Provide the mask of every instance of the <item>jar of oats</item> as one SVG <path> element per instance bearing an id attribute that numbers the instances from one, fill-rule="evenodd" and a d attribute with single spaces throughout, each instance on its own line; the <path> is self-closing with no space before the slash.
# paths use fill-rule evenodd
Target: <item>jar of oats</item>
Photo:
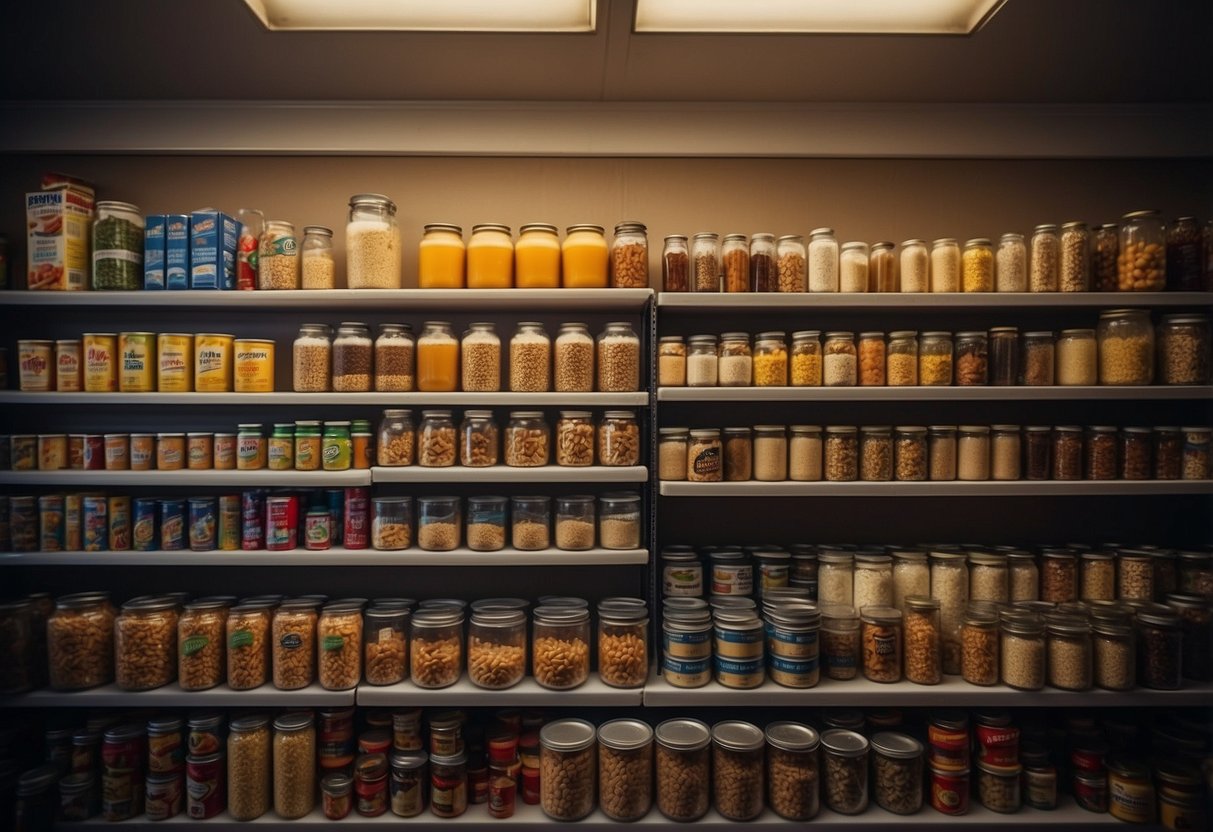
<path id="1" fill-rule="evenodd" d="M 379 392 L 412 392 L 415 384 L 415 339 L 410 325 L 395 323 L 380 324 L 379 333 L 374 346 L 374 389 Z"/>
<path id="2" fill-rule="evenodd" d="M 578 687 L 588 678 L 590 667 L 589 649 L 590 641 L 590 618 L 588 610 L 579 607 L 539 606 L 534 611 L 532 641 L 532 662 L 535 681 L 542 687 L 553 690 L 564 690 Z"/>
<path id="3" fill-rule="evenodd" d="M 315 680 L 317 608 L 320 602 L 313 599 L 298 599 L 285 602 L 274 610 L 272 621 L 272 669 L 274 686 L 280 690 L 295 690 L 309 686 Z"/>
<path id="4" fill-rule="evenodd" d="M 289 820 L 300 818 L 312 812 L 315 807 L 316 736 L 312 711 L 291 712 L 274 719 L 273 762 L 273 799 L 274 811 L 279 817 Z"/>
<path id="5" fill-rule="evenodd" d="M 330 356 L 331 352 L 330 329 L 326 324 L 302 324 L 293 345 L 292 361 L 293 369 L 293 388 L 295 392 L 328 392 L 330 387 Z"/>
<path id="6" fill-rule="evenodd" d="M 408 651 L 409 661 L 409 674 L 414 684 L 421 688 L 432 689 L 448 687 L 458 681 L 463 667 L 463 640 L 462 636 L 464 616 L 462 609 L 451 607 L 431 607 L 415 611 L 411 619 Z"/>
<path id="7" fill-rule="evenodd" d="M 362 678 L 362 644 L 363 632 L 361 608 L 357 603 L 332 603 L 322 609 L 317 623 L 318 671 L 318 681 L 327 690 L 345 690 L 355 687 Z"/>
<path id="8" fill-rule="evenodd" d="M 235 717 L 230 721 L 227 742 L 227 810 L 232 819 L 239 821 L 251 821 L 265 814 L 271 807 L 272 784 L 271 771 L 271 735 L 269 717 L 262 715 Z"/>
<path id="9" fill-rule="evenodd" d="M 711 732 L 707 725 L 696 719 L 679 718 L 664 721 L 656 726 L 656 800 L 658 809 L 664 817 L 677 822 L 690 822 L 700 819 L 709 809 L 711 784 L 710 769 L 710 754 Z"/>
<path id="10" fill-rule="evenodd" d="M 598 793 L 600 809 L 611 820 L 624 822 L 638 820 L 648 814 L 652 806 L 654 786 L 653 771 L 653 730 L 644 722 L 634 719 L 615 719 L 600 725 L 597 730 L 599 781 Z"/>
<path id="11" fill-rule="evenodd" d="M 825 431 L 824 462 L 825 480 L 832 482 L 853 481 L 857 479 L 859 471 L 858 432 L 855 426 L 826 426 Z"/>
<path id="12" fill-rule="evenodd" d="M 789 428 L 790 436 L 788 444 L 788 479 L 795 481 L 820 481 L 823 475 L 822 427 L 814 425 L 791 425 Z"/>
<path id="13" fill-rule="evenodd" d="M 498 464 L 499 433 L 491 410 L 469 410 L 464 412 L 464 417 L 459 430 L 459 449 L 460 465 L 467 467 L 489 467 Z"/>
<path id="14" fill-rule="evenodd" d="M 578 719 L 562 719 L 545 724 L 540 732 L 540 806 L 547 816 L 558 821 L 576 821 L 588 816 L 593 809 L 597 792 L 596 775 L 596 730 L 591 723 Z"/>
<path id="15" fill-rule="evenodd" d="M 401 239 L 396 217 L 396 204 L 386 196 L 375 194 L 355 194 L 349 200 L 349 218 L 346 229 L 347 284 L 350 289 L 397 289 L 401 287 Z"/>
<path id="16" fill-rule="evenodd" d="M 178 620 L 177 640 L 179 652 L 177 663 L 177 674 L 180 687 L 184 690 L 193 691 L 211 689 L 224 681 L 225 623 L 228 608 L 223 601 L 210 601 L 198 601 L 184 605 L 183 611 Z"/>
<path id="17" fill-rule="evenodd" d="M 1136 651 L 1132 625 L 1127 621 L 1097 620 L 1092 624 L 1093 640 L 1093 682 L 1100 690 L 1123 691 L 1132 689 L 1136 681 Z"/>
<path id="18" fill-rule="evenodd" d="M 1092 682 L 1093 649 L 1090 626 L 1086 621 L 1076 618 L 1051 620 L 1047 627 L 1047 653 L 1048 685 L 1062 690 L 1083 691 L 1090 689 Z"/>
<path id="19" fill-rule="evenodd" d="M 412 465 L 414 461 L 415 431 L 412 419 L 412 411 L 405 409 L 389 409 L 384 411 L 377 438 L 376 460 L 377 466 L 394 467 Z"/>

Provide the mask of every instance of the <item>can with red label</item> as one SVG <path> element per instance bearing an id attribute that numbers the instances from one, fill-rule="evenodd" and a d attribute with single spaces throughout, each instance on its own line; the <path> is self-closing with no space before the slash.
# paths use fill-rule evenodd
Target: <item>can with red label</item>
<path id="1" fill-rule="evenodd" d="M 241 546 L 241 496 L 236 494 L 220 495 L 218 499 L 218 520 L 217 549 L 228 551 L 240 550 Z"/>
<path id="2" fill-rule="evenodd" d="M 367 548 L 369 541 L 369 524 L 368 520 L 369 506 L 369 489 L 364 487 L 350 487 L 345 489 L 344 523 L 343 530 L 343 544 L 346 549 L 362 549 Z"/>
<path id="3" fill-rule="evenodd" d="M 327 509 L 323 507 L 312 507 L 308 512 L 305 518 L 305 548 L 309 550 L 326 550 L 330 548 L 331 524 L 331 517 Z"/>
<path id="4" fill-rule="evenodd" d="M 975 716 L 978 761 L 994 767 L 1013 767 L 1019 763 L 1019 729 L 1011 724 L 1011 715 L 1005 711 L 977 712 Z"/>
<path id="5" fill-rule="evenodd" d="M 265 549 L 265 491 L 258 490 L 246 491 L 240 495 L 240 549 Z"/>
<path id="6" fill-rule="evenodd" d="M 970 783 L 968 769 L 946 771 L 932 767 L 930 778 L 930 798 L 932 807 L 941 813 L 949 815 L 959 815 L 966 814 L 969 808 Z"/>
<path id="7" fill-rule="evenodd" d="M 37 499 L 32 496 L 10 496 L 9 503 L 9 522 L 10 546 L 14 552 L 39 551 L 39 525 Z"/>
<path id="8" fill-rule="evenodd" d="M 105 441 L 103 435 L 95 434 L 86 434 L 83 440 L 83 470 L 101 470 L 105 468 Z"/>
<path id="9" fill-rule="evenodd" d="M 186 777 L 187 811 L 190 818 L 197 819 L 206 819 L 216 816 L 223 811 L 225 803 L 222 758 L 217 752 L 202 756 L 189 756 L 186 760 Z"/>
<path id="10" fill-rule="evenodd" d="M 156 821 L 169 819 L 181 813 L 183 800 L 183 778 L 181 774 L 152 774 L 147 777 L 146 786 L 146 801 L 145 814 L 148 820 Z"/>
<path id="11" fill-rule="evenodd" d="M 267 497 L 265 501 L 266 507 L 265 545 L 268 550 L 278 551 L 294 549 L 297 545 L 298 519 L 298 498 L 293 495 Z"/>
<path id="12" fill-rule="evenodd" d="M 185 500 L 175 499 L 160 500 L 161 549 L 167 551 L 185 549 Z"/>
<path id="13" fill-rule="evenodd" d="M 209 551 L 215 549 L 217 526 L 215 499 L 211 497 L 195 497 L 188 500 L 189 522 L 189 548 L 193 551 Z"/>
<path id="14" fill-rule="evenodd" d="M 82 503 L 83 550 L 88 551 L 104 551 L 108 544 L 108 502 L 105 497 L 85 496 Z"/>
<path id="15" fill-rule="evenodd" d="M 132 537 L 132 547 L 138 551 L 152 551 L 156 549 L 158 542 L 156 531 L 157 511 L 157 501 L 153 498 L 135 498 L 133 502 Z"/>
<path id="16" fill-rule="evenodd" d="M 132 531 L 131 506 L 131 498 L 127 496 L 117 496 L 108 498 L 108 530 L 109 550 L 114 551 L 126 551 L 131 549 Z"/>
<path id="17" fill-rule="evenodd" d="M 941 711 L 934 714 L 928 728 L 928 764 L 934 769 L 945 771 L 966 771 L 969 767 L 969 750 L 970 740 L 967 714 L 960 711 Z"/>

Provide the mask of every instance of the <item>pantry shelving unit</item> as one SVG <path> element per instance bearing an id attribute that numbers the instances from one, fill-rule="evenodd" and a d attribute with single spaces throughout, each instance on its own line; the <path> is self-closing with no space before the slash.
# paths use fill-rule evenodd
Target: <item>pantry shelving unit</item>
<path id="1" fill-rule="evenodd" d="M 644 466 L 596 466 L 576 467 L 551 465 L 528 468 L 499 465 L 482 468 L 464 467 L 431 468 L 417 466 L 395 467 L 372 467 L 371 472 L 372 480 L 377 483 L 609 483 L 646 483 L 649 479 L 648 467 Z"/>
<path id="2" fill-rule="evenodd" d="M 1178 385 L 1174 386 L 1064 386 L 1034 387 L 1012 386 L 821 387 L 664 387 L 657 390 L 657 400 L 669 402 L 901 402 L 1002 401 L 1006 400 L 1027 401 L 1144 401 L 1213 400 L 1213 386 Z"/>
<path id="3" fill-rule="evenodd" d="M 583 684 L 573 689 L 560 691 L 543 688 L 531 677 L 525 677 L 515 686 L 502 690 L 489 690 L 476 687 L 465 675 L 452 686 L 439 689 L 420 688 L 408 680 L 394 685 L 378 686 L 363 684 L 357 688 L 357 703 L 364 706 L 381 707 L 477 707 L 556 707 L 565 708 L 588 707 L 637 707 L 642 704 L 643 692 L 641 688 L 622 689 L 609 686 L 593 675 Z"/>
<path id="4" fill-rule="evenodd" d="M 371 469 L 353 469 L 338 471 L 272 471 L 264 469 L 256 470 L 153 470 L 143 471 L 121 470 L 76 470 L 67 469 L 51 471 L 0 471 L 0 485 L 39 487 L 51 486 L 83 488 L 153 486 L 170 487 L 185 486 L 201 488 L 220 487 L 253 488 L 278 487 L 346 487 L 369 486 L 372 481 Z"/>
<path id="5" fill-rule="evenodd" d="M 143 707 L 174 708 L 258 707 L 266 708 L 307 707 L 343 707 L 355 704 L 356 690 L 325 690 L 317 682 L 299 690 L 279 690 L 269 683 L 249 690 L 233 690 L 223 685 L 203 691 L 185 691 L 172 683 L 153 690 L 137 692 L 124 691 L 112 684 L 86 690 L 61 692 L 44 689 L 16 696 L 0 697 L 0 708 L 76 707 L 99 708 L 138 708 Z"/>
<path id="6" fill-rule="evenodd" d="M 662 497 L 851 497 L 860 498 L 883 497 L 1048 497 L 1213 495 L 1213 480 L 1071 481 L 1039 481 L 1027 480 L 1005 481 L 841 482 L 760 482 L 751 480 L 742 482 L 661 482 L 659 489 Z"/>
<path id="7" fill-rule="evenodd" d="M 657 298 L 657 307 L 678 310 L 678 314 L 707 314 L 735 310 L 772 311 L 825 309 L 840 310 L 891 310 L 902 309 L 997 310 L 1079 308 L 1093 309 L 1134 307 L 1169 308 L 1213 305 L 1213 292 L 1161 292 L 1007 293 L 817 293 L 795 294 L 767 293 L 678 293 L 660 292 Z"/>
<path id="8" fill-rule="evenodd" d="M 142 406 L 291 406 L 370 406 L 394 408 L 427 406 L 472 407 L 506 406 L 540 408 L 557 406 L 610 407 L 644 407 L 650 402 L 646 392 L 636 393 L 423 393 L 419 392 L 399 393 L 304 393 L 282 392 L 260 393 L 86 393 L 2 391 L 0 395 L 0 405 L 68 405 L 137 407 Z"/>

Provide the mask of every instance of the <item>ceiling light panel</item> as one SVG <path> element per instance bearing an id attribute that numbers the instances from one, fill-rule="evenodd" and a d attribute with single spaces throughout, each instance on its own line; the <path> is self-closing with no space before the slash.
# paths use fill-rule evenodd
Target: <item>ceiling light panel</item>
<path id="1" fill-rule="evenodd" d="M 637 0 L 635 26 L 637 32 L 726 33 L 911 34 L 970 34 L 992 16 L 1006 0 L 752 0 L 743 4 L 730 0 Z"/>
<path id="2" fill-rule="evenodd" d="M 591 32 L 595 30 L 596 0 L 428 0 L 427 0 L 244 0 L 266 27 L 272 30 L 359 30 L 501 32 Z"/>

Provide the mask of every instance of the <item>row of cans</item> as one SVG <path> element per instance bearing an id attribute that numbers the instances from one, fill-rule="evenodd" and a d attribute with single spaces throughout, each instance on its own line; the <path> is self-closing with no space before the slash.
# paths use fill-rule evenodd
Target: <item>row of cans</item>
<path id="1" fill-rule="evenodd" d="M 355 549 L 368 547 L 369 489 L 362 487 L 299 491 L 254 489 L 235 494 L 181 498 L 130 497 L 85 493 L 0 497 L 0 551 L 173 551 L 326 549 L 336 546 Z"/>

